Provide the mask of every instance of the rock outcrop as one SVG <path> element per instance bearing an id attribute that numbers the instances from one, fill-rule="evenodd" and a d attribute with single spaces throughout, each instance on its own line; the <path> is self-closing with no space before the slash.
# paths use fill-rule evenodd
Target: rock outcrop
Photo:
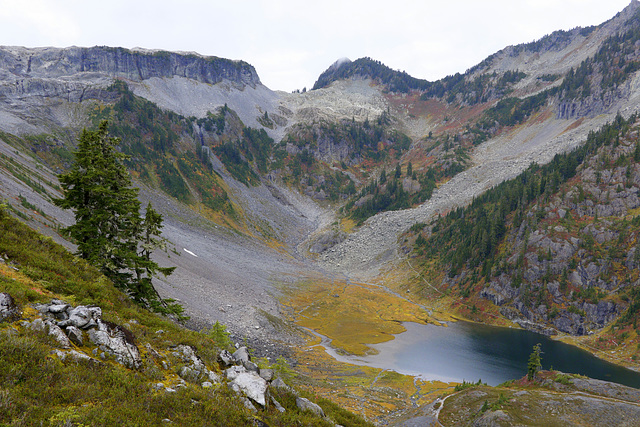
<path id="1" fill-rule="evenodd" d="M 87 77 L 92 73 L 102 74 L 117 78 L 122 78 L 138 82 L 155 77 L 159 78 L 179 76 L 207 84 L 216 84 L 224 80 L 254 87 L 260 83 L 257 73 L 251 65 L 243 61 L 236 61 L 215 57 L 208 57 L 192 53 L 182 53 L 136 49 L 117 48 L 102 46 L 94 47 L 42 48 L 7 47 L 0 48 L 0 67 L 3 79 L 7 79 L 9 73 L 17 78 L 53 78 L 73 76 L 80 78 L 84 72 Z"/>
<path id="2" fill-rule="evenodd" d="M 98 347 L 103 358 L 109 356 L 114 357 L 116 361 L 130 368 L 139 369 L 142 365 L 142 360 L 133 335 L 130 331 L 123 327 L 101 319 L 102 311 L 99 307 L 78 306 L 74 307 L 63 301 L 54 299 L 48 304 L 36 305 L 37 310 L 43 315 L 43 319 L 35 319 L 31 324 L 32 329 L 46 329 L 63 348 L 70 348 L 72 343 L 82 345 L 86 334 L 91 342 Z"/>

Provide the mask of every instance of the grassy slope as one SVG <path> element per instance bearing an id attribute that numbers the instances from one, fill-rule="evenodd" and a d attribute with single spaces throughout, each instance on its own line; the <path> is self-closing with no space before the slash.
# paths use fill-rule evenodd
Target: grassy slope
<path id="1" fill-rule="evenodd" d="M 640 410 L 637 403 L 638 393 L 635 389 L 555 371 L 540 371 L 535 381 L 527 381 L 526 377 L 494 387 L 478 384 L 466 384 L 459 387 L 460 391 L 451 395 L 445 400 L 438 419 L 441 424 L 447 426 L 474 425 L 545 425 L 564 426 L 587 425 L 637 425 Z"/>
<path id="2" fill-rule="evenodd" d="M 224 344 L 224 339 L 214 340 L 215 336 L 191 331 L 136 306 L 123 294 L 118 291 L 92 267 L 46 237 L 42 236 L 5 214 L 0 217 L 0 253 L 5 261 L 0 264 L 0 291 L 11 294 L 22 309 L 22 320 L 32 320 L 37 314 L 31 304 L 58 298 L 75 305 L 99 305 L 103 311 L 103 318 L 131 329 L 144 359 L 143 367 L 137 372 L 107 360 L 105 363 L 63 362 L 52 354 L 57 345 L 48 335 L 32 331 L 18 322 L 0 324 L 0 425 L 159 425 L 165 417 L 178 425 L 252 425 L 256 417 L 270 425 L 331 425 L 328 420 L 296 410 L 294 395 L 286 392 L 276 393 L 277 398 L 287 410 L 283 415 L 270 405 L 254 414 L 246 410 L 241 402 L 225 385 L 212 391 L 191 383 L 174 393 L 152 391 L 151 385 L 160 382 L 170 387 L 179 381 L 176 373 L 181 366 L 179 361 L 171 358 L 171 347 L 180 344 L 192 345 L 210 369 L 220 371 L 216 361 L 217 353 Z M 321 404 L 328 415 L 342 425 L 367 425 L 363 420 L 324 399 Z M 170 369 L 163 369 L 159 361 L 150 354 L 149 347 L 172 362 Z M 91 343 L 75 350 L 91 354 Z"/>

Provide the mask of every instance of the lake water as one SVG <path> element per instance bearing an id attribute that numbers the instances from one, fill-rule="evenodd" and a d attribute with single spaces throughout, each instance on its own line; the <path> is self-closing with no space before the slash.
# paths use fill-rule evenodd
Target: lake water
<path id="1" fill-rule="evenodd" d="M 543 335 L 518 329 L 495 327 L 465 322 L 450 322 L 447 327 L 409 323 L 404 323 L 407 332 L 396 335 L 394 340 L 370 346 L 379 351 L 377 355 L 361 357 L 346 357 L 338 355 L 329 349 L 331 355 L 342 361 L 391 370 L 432 380 L 463 382 L 463 380 L 475 382 L 479 379 L 491 385 L 496 385 L 511 379 L 518 379 L 526 375 L 528 358 L 535 344 L 541 343 L 543 369 L 553 369 L 568 373 L 578 374 L 640 388 L 640 373 L 606 362 L 576 347 L 552 340 Z"/>

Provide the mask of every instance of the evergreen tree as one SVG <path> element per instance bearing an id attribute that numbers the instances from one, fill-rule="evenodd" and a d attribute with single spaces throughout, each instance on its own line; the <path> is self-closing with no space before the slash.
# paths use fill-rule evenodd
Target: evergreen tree
<path id="1" fill-rule="evenodd" d="M 528 370 L 527 377 L 529 381 L 533 381 L 535 377 L 537 372 L 541 369 L 541 347 L 540 342 L 533 347 L 533 352 L 530 354 L 528 362 Z"/>
<path id="2" fill-rule="evenodd" d="M 167 314 L 175 314 L 180 316 L 182 312 L 182 307 L 174 303 L 174 300 L 162 299 L 152 284 L 152 279 L 160 273 L 165 277 L 173 273 L 176 267 L 161 267 L 151 259 L 151 253 L 158 248 L 166 252 L 167 240 L 161 236 L 162 222 L 162 215 L 156 212 L 149 203 L 146 208 L 145 217 L 139 221 L 136 235 L 138 239 L 136 243 L 137 251 L 135 255 L 130 258 L 130 268 L 135 273 L 129 286 L 129 291 L 132 297 L 138 304 L 150 307 L 155 311 Z"/>
<path id="3" fill-rule="evenodd" d="M 58 207 L 74 210 L 75 223 L 62 230 L 77 243 L 77 254 L 95 266 L 119 288 L 125 291 L 138 303 L 158 311 L 180 315 L 182 308 L 159 296 L 152 284 L 151 277 L 159 272 L 167 275 L 173 272 L 173 268 L 160 268 L 150 257 L 151 250 L 163 245 L 165 240 L 159 238 L 163 218 L 148 206 L 144 220 L 139 214 L 138 188 L 133 188 L 129 174 L 122 162 L 128 157 L 116 149 L 121 140 L 108 136 L 108 123 L 104 120 L 96 131 L 84 129 L 80 136 L 74 163 L 71 170 L 58 176 L 64 194 L 63 198 L 53 200 Z"/>

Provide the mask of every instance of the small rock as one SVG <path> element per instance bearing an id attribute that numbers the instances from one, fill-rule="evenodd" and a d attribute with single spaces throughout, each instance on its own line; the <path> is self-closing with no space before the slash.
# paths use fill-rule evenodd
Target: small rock
<path id="1" fill-rule="evenodd" d="M 284 389 L 288 391 L 292 391 L 291 387 L 286 384 L 281 378 L 277 378 L 271 382 L 271 387 L 279 388 Z"/>
<path id="2" fill-rule="evenodd" d="M 257 412 L 257 410 L 250 400 L 246 398 L 244 398 L 242 399 L 245 407 L 252 412 Z"/>
<path id="3" fill-rule="evenodd" d="M 279 412 L 283 413 L 285 412 L 285 408 L 272 396 L 271 395 L 271 400 L 275 407 Z"/>
<path id="4" fill-rule="evenodd" d="M 149 355 L 154 358 L 154 359 L 159 360 L 161 359 L 161 355 L 152 347 L 150 343 L 146 343 L 145 346 L 145 347 L 147 350 Z"/>
<path id="5" fill-rule="evenodd" d="M 206 381 L 201 384 L 202 388 L 209 388 L 213 386 L 212 382 Z"/>

